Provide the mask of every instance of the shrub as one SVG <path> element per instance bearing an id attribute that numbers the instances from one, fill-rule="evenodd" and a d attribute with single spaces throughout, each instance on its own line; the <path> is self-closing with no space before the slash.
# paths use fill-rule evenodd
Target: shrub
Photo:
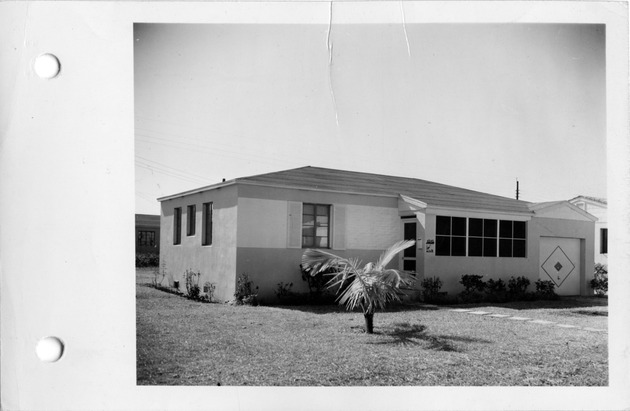
<path id="1" fill-rule="evenodd" d="M 597 296 L 602 297 L 606 295 L 608 290 L 608 275 L 607 266 L 603 264 L 599 263 L 595 264 L 594 277 L 590 282 L 590 286 L 594 291 Z"/>
<path id="2" fill-rule="evenodd" d="M 479 275 L 467 274 L 468 275 L 463 275 L 459 282 L 465 287 L 464 293 L 469 294 L 475 292 L 483 292 L 486 287 L 486 283 L 482 279 L 483 275 Z"/>
<path id="3" fill-rule="evenodd" d="M 429 277 L 431 278 L 426 278 L 421 281 L 422 293 L 423 301 L 427 303 L 434 303 L 441 302 L 443 293 L 440 292 L 443 282 L 437 277 Z"/>
<path id="4" fill-rule="evenodd" d="M 546 280 L 544 281 L 539 279 L 535 282 L 536 290 L 536 297 L 542 299 L 557 299 L 558 297 L 555 291 L 555 285 L 552 281 Z"/>
<path id="5" fill-rule="evenodd" d="M 164 262 L 163 261 L 161 269 L 155 269 L 154 272 L 154 277 L 152 281 L 152 285 L 157 288 L 159 286 L 161 286 L 167 274 L 166 267 L 166 263 Z"/>
<path id="6" fill-rule="evenodd" d="M 510 299 L 517 300 L 526 298 L 527 290 L 530 284 L 530 280 L 523 276 L 516 277 L 512 276 L 508 282 L 508 294 Z"/>
<path id="7" fill-rule="evenodd" d="M 311 269 L 305 269 L 301 263 L 300 268 L 302 276 L 302 280 L 307 282 L 309 290 L 308 302 L 314 304 L 331 304 L 335 302 L 335 298 L 334 296 L 327 287 L 329 280 L 337 271 L 333 268 L 328 268 L 311 276 Z M 350 281 L 345 281 L 341 287 L 340 292 L 344 291 L 350 283 Z"/>
<path id="8" fill-rule="evenodd" d="M 159 263 L 159 254 L 155 253 L 136 253 L 135 266 L 140 268 L 143 267 L 158 267 Z"/>
<path id="9" fill-rule="evenodd" d="M 507 290 L 506 283 L 501 279 L 496 280 L 490 279 L 486 283 L 486 299 L 491 302 L 504 302 L 508 300 Z"/>
<path id="10" fill-rule="evenodd" d="M 249 278 L 248 274 L 244 273 L 238 277 L 237 281 L 236 290 L 234 294 L 236 304 L 254 305 L 258 305 L 257 295 L 253 290 L 258 290 L 258 286 L 253 287 L 253 283 Z"/>
<path id="11" fill-rule="evenodd" d="M 480 279 L 484 276 L 482 275 L 467 274 L 462 276 L 459 282 L 465 287 L 464 291 L 460 293 L 459 297 L 460 297 L 462 301 L 467 303 L 472 302 L 479 302 L 484 300 L 485 296 L 483 292 L 486 286 L 485 282 Z"/>
<path id="12" fill-rule="evenodd" d="M 200 272 L 195 273 L 194 271 L 190 270 L 186 270 L 184 277 L 185 284 L 186 288 L 186 296 L 191 299 L 199 299 L 200 294 L 199 279 L 201 275 Z"/>
<path id="13" fill-rule="evenodd" d="M 204 295 L 202 298 L 208 302 L 212 302 L 214 299 L 214 293 L 216 289 L 216 285 L 213 283 L 209 282 L 205 282 L 203 287 L 203 291 Z"/>
<path id="14" fill-rule="evenodd" d="M 292 295 L 291 289 L 293 285 L 293 283 L 292 282 L 287 284 L 281 282 L 277 284 L 277 288 L 275 292 L 275 293 L 278 298 L 285 297 Z"/>

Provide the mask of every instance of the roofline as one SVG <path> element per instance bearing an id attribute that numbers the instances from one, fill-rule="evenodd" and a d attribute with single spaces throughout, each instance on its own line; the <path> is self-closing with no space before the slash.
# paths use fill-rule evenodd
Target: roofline
<path id="1" fill-rule="evenodd" d="M 569 206 L 569 208 L 573 210 L 594 222 L 598 221 L 599 219 L 593 215 L 572 204 L 569 200 L 564 200 L 562 201 L 548 202 L 538 203 L 534 203 L 530 208 L 535 214 L 536 210 L 552 209 L 557 208 L 561 206 Z"/>
<path id="2" fill-rule="evenodd" d="M 607 206 L 608 204 L 606 200 L 604 199 L 600 199 L 593 197 L 583 195 L 579 195 L 567 201 L 571 202 L 576 200 L 585 201 L 597 204 L 601 206 Z M 604 200 L 606 201 L 601 201 Z"/>
<path id="3" fill-rule="evenodd" d="M 161 202 L 190 195 L 195 194 L 232 185 L 236 183 L 237 179 L 227 181 L 223 182 L 186 191 L 162 197 L 157 198 L 157 201 Z"/>
<path id="4" fill-rule="evenodd" d="M 333 193 L 338 194 L 358 195 L 398 199 L 402 196 L 412 198 L 399 193 L 395 194 L 370 193 L 365 192 L 325 189 L 316 188 L 293 185 L 284 185 L 258 182 L 254 182 L 238 179 L 232 180 L 172 195 L 158 198 L 160 202 L 182 197 L 207 191 L 234 185 L 242 185 L 288 189 L 294 189 L 308 191 Z M 431 211 L 450 210 L 465 212 L 470 211 L 485 213 L 512 215 L 532 216 L 534 212 L 494 210 L 485 208 L 463 208 L 433 205 L 414 198 L 414 200 L 419 201 L 426 204 L 427 209 Z"/>

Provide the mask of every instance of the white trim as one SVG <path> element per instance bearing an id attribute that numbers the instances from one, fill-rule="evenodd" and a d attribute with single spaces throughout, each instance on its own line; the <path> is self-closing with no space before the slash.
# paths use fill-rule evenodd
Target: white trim
<path id="1" fill-rule="evenodd" d="M 544 214 L 548 213 L 560 208 L 568 208 L 573 211 L 591 221 L 595 222 L 599 220 L 599 219 L 586 211 L 580 208 L 568 201 L 558 201 L 560 202 L 548 203 L 533 204 L 530 208 L 538 217 L 544 217 Z"/>
<path id="2" fill-rule="evenodd" d="M 514 221 L 529 221 L 533 218 L 533 213 L 527 212 L 528 213 L 512 212 L 507 212 L 490 210 L 476 209 L 468 209 L 444 207 L 430 206 L 426 210 L 426 214 L 432 214 L 436 215 L 441 214 L 443 215 L 447 212 L 448 216 L 459 217 L 467 217 L 493 219 L 507 219 L 506 217 Z"/>
<path id="3" fill-rule="evenodd" d="M 183 197 L 190 195 L 197 194 L 207 191 L 233 185 L 238 181 L 234 180 L 231 180 L 225 182 L 219 183 L 212 185 L 186 191 L 162 197 L 156 199 L 160 202 L 170 200 Z"/>

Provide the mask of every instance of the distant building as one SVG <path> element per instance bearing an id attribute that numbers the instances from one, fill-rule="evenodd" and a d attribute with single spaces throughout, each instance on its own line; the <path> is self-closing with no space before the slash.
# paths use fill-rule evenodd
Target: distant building
<path id="1" fill-rule="evenodd" d="M 594 257 L 595 263 L 607 264 L 608 244 L 607 208 L 607 199 L 580 195 L 568 201 L 579 208 L 598 218 L 595 224 L 595 240 Z"/>
<path id="2" fill-rule="evenodd" d="M 135 214 L 135 227 L 136 249 L 136 253 L 159 253 L 160 247 L 160 215 Z"/>
<path id="3" fill-rule="evenodd" d="M 171 283 L 180 280 L 187 269 L 201 272 L 200 284 L 208 281 L 216 284 L 215 297 L 225 300 L 232 299 L 238 277 L 245 272 L 258 288 L 259 297 L 267 301 L 274 300 L 279 282 L 293 283 L 293 292 L 308 292 L 307 284 L 302 281 L 299 267 L 304 249 L 322 248 L 345 257 L 357 257 L 365 263 L 376 260 L 387 247 L 402 239 L 415 239 L 417 244 L 403 252 L 389 265 L 418 274 L 417 289 L 424 277 L 440 277 L 444 291 L 455 294 L 463 290 L 459 281 L 464 274 L 484 274 L 484 280 L 525 276 L 531 281 L 531 290 L 538 279 L 553 281 L 560 295 L 592 295 L 587 282 L 593 278 L 594 216 L 566 201 L 543 203 L 531 203 L 417 179 L 310 167 L 295 169 L 236 179 L 161 198 L 161 230 L 160 265 L 164 264 Z"/>

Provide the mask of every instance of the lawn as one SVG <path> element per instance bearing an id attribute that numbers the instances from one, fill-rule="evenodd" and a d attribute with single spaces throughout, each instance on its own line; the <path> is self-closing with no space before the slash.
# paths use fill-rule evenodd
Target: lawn
<path id="1" fill-rule="evenodd" d="M 607 339 L 607 308 L 605 299 L 585 298 L 540 304 L 529 303 L 465 306 L 457 307 L 572 325 L 580 328 L 563 328 L 553 324 L 543 324 L 452 311 L 450 307 L 433 308 L 416 305 L 376 313 L 374 320 L 374 334 L 364 334 L 362 313 L 344 311 L 341 307 L 257 307 L 199 303 L 149 287 L 150 273 L 139 270 L 137 291 L 137 384 L 142 385 L 222 385 L 289 386 L 356 386 L 379 385 L 456 386 L 606 386 L 608 382 Z"/>

